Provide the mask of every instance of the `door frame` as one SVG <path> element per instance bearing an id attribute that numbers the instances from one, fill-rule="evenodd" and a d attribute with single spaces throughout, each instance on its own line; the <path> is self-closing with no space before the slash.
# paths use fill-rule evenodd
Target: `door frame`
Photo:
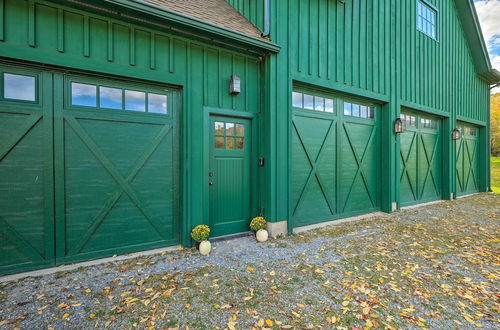
<path id="1" fill-rule="evenodd" d="M 260 201 L 257 186 L 259 179 L 259 175 L 257 163 L 259 154 L 258 122 L 259 114 L 236 110 L 211 107 L 203 107 L 203 134 L 204 138 L 203 147 L 203 163 L 202 165 L 203 171 L 202 175 L 203 179 L 201 183 L 202 187 L 201 191 L 203 203 L 203 219 L 194 222 L 209 225 L 210 223 L 210 202 L 209 179 L 208 175 L 210 163 L 210 131 L 211 127 L 210 122 L 210 117 L 215 116 L 239 118 L 245 119 L 251 121 L 251 131 L 250 171 L 250 212 L 258 216 Z"/>

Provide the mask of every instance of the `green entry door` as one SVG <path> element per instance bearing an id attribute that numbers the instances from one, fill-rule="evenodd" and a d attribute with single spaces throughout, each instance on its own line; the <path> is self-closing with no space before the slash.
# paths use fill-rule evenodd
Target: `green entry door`
<path id="1" fill-rule="evenodd" d="M 400 205 L 405 206 L 442 199 L 442 151 L 441 122 L 438 118 L 412 112 L 404 112 L 400 115 L 406 126 L 405 132 L 400 135 Z"/>
<path id="2" fill-rule="evenodd" d="M 213 236 L 220 236 L 248 231 L 251 214 L 251 195 L 250 172 L 251 166 L 250 162 L 251 154 L 251 121 L 246 119 L 212 116 L 210 122 L 210 153 L 208 180 L 210 197 L 209 214 L 209 220 Z"/>
<path id="3" fill-rule="evenodd" d="M 293 93 L 293 112 L 291 181 L 292 189 L 291 210 L 293 227 L 302 226 L 375 211 L 380 209 L 379 187 L 380 151 L 380 112 L 378 107 L 367 102 L 350 100 L 317 93 L 297 91 Z"/>
<path id="4" fill-rule="evenodd" d="M 54 251 L 54 213 L 52 157 L 52 76 L 35 70 L 16 69 L 13 65 L 0 66 L 0 275 L 10 273 L 51 266 L 55 264 Z"/>
<path id="5" fill-rule="evenodd" d="M 456 142 L 456 188 L 458 196 L 479 192 L 479 128 L 463 123 L 458 125 L 462 133 L 462 138 Z"/>

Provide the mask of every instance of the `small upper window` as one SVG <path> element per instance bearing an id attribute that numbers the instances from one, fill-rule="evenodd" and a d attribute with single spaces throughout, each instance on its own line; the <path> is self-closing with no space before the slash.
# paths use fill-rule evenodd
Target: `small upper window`
<path id="1" fill-rule="evenodd" d="M 363 118 L 374 118 L 375 112 L 375 108 L 371 106 L 368 106 L 354 103 L 350 102 L 344 102 L 344 115 L 347 116 Z"/>
<path id="2" fill-rule="evenodd" d="M 124 89 L 115 87 L 102 86 L 94 84 L 71 82 L 71 105 L 76 106 L 81 106 L 93 108 L 136 111 L 160 114 L 168 114 L 167 95 L 142 91 Z"/>
<path id="3" fill-rule="evenodd" d="M 433 119 L 429 119 L 421 118 L 421 127 L 431 129 L 437 129 L 438 127 L 438 121 Z"/>
<path id="4" fill-rule="evenodd" d="M 437 14 L 435 10 L 421 0 L 417 0 L 417 29 L 423 33 L 436 40 L 436 18 Z"/>
<path id="5" fill-rule="evenodd" d="M 4 93 L 4 98 L 9 99 L 25 101 L 36 101 L 36 81 L 35 77 L 31 76 L 20 75 L 14 74 L 4 73 L 3 77 Z"/>
<path id="6" fill-rule="evenodd" d="M 309 110 L 313 110 L 321 112 L 334 113 L 334 99 L 332 98 L 321 97 L 298 92 L 292 92 L 292 103 L 293 107 L 298 108 Z"/>

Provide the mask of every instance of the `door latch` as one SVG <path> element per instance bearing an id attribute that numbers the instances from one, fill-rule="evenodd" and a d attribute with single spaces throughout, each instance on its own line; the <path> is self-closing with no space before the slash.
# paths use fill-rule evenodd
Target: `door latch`
<path id="1" fill-rule="evenodd" d="M 213 177 L 214 176 L 213 172 L 209 172 L 208 176 L 211 177 Z"/>
<path id="2" fill-rule="evenodd" d="M 259 157 L 258 161 L 258 165 L 260 166 L 264 166 L 264 157 Z"/>
<path id="3" fill-rule="evenodd" d="M 209 186 L 213 186 L 214 184 L 214 182 L 210 181 L 209 184 Z"/>

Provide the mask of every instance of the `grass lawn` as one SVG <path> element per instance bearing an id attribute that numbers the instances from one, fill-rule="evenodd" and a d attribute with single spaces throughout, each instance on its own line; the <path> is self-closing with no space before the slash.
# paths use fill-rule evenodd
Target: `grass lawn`
<path id="1" fill-rule="evenodd" d="M 500 194 L 500 157 L 491 157 L 491 187 L 495 194 Z"/>

